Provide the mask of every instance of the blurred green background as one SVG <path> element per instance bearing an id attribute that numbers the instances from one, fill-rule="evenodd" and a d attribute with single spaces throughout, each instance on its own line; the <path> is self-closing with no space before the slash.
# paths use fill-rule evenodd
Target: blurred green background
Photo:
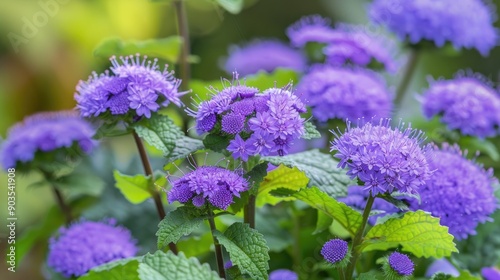
<path id="1" fill-rule="evenodd" d="M 87 77 L 93 70 L 100 71 L 110 65 L 106 59 L 93 57 L 93 49 L 108 37 L 117 37 L 126 40 L 141 40 L 166 37 L 177 33 L 174 9 L 169 2 L 159 3 L 143 0 L 68 0 L 56 2 L 58 8 L 48 19 L 46 24 L 37 28 L 32 37 L 14 47 L 11 41 L 13 33 L 21 35 L 25 24 L 24 19 L 32 20 L 33 16 L 42 10 L 42 3 L 53 2 L 49 0 L 31 1 L 0 1 L 0 126 L 0 135 L 4 138 L 10 125 L 35 112 L 70 109 L 76 105 L 73 96 L 77 82 Z M 248 42 L 255 38 L 278 38 L 286 41 L 285 28 L 302 16 L 312 14 L 319 14 L 332 18 L 333 22 L 367 23 L 366 6 L 370 1 L 354 0 L 350 1 L 332 0 L 246 0 L 244 10 L 238 15 L 229 14 L 209 0 L 186 0 L 191 40 L 191 52 L 201 59 L 191 67 L 193 79 L 210 80 L 228 76 L 219 69 L 220 60 L 227 54 L 228 45 Z M 482 73 L 497 83 L 499 72 L 500 48 L 495 48 L 488 58 L 481 57 L 476 51 L 425 53 L 419 63 L 417 76 L 413 80 L 403 111 L 405 117 L 418 119 L 420 114 L 418 104 L 412 96 L 427 86 L 426 76 L 450 78 L 458 69 L 467 68 Z M 37 173 L 25 176 L 18 176 L 17 187 L 17 199 L 18 235 L 44 217 L 54 203 L 49 188 L 26 188 L 29 184 L 39 179 Z M 7 278 L 4 261 L 0 264 L 0 279 L 41 279 L 39 268 L 43 255 L 34 250 L 21 266 L 13 278 Z M 122 162 L 127 162 L 135 148 L 130 140 L 117 138 L 113 144 Z M 6 174 L 0 171 L 0 206 L 0 221 L 6 221 Z M 0 226 L 0 255 L 2 259 L 5 253 L 6 226 Z M 388 81 L 395 85 L 397 75 Z M 498 7 L 500 0 L 495 0 Z"/>

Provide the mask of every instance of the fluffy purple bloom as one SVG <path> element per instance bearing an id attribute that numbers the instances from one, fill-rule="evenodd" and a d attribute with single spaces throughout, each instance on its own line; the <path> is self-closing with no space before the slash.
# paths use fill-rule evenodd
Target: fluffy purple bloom
<path id="1" fill-rule="evenodd" d="M 452 276 L 457 277 L 461 274 L 460 273 L 447 259 L 443 258 L 441 259 L 435 260 L 427 269 L 426 274 L 425 272 L 425 277 L 431 278 L 434 274 L 439 273 L 443 273 L 448 274 Z"/>
<path id="2" fill-rule="evenodd" d="M 436 46 L 441 47 L 448 41 L 456 48 L 475 48 L 483 55 L 487 55 L 492 48 L 497 45 L 498 38 L 497 31 L 493 26 L 496 16 L 493 8 L 481 0 L 443 0 L 439 1 L 429 0 L 410 1 L 402 0 L 376 0 L 371 4 L 369 12 L 371 19 L 375 22 L 386 26 L 402 40 L 408 39 L 412 44 L 416 44 L 423 40 L 428 40 L 434 42 Z"/>
<path id="3" fill-rule="evenodd" d="M 430 169 L 435 170 L 431 175 L 427 183 L 420 187 L 419 192 L 422 203 L 420 206 L 415 202 L 412 206 L 413 209 L 421 209 L 429 212 L 434 216 L 440 218 L 440 223 L 445 226 L 449 227 L 449 231 L 458 240 L 467 238 L 468 235 L 474 235 L 477 224 L 492 220 L 489 216 L 498 208 L 498 206 L 493 187 L 498 182 L 493 176 L 493 170 L 485 170 L 476 163 L 466 159 L 458 146 L 450 146 L 445 144 L 440 150 L 435 146 L 431 156 L 428 160 Z"/>
<path id="4" fill-rule="evenodd" d="M 292 69 L 296 71 L 301 72 L 306 68 L 306 57 L 298 50 L 296 50 L 281 42 L 276 40 L 256 40 L 242 47 L 232 46 L 229 51 L 229 56 L 225 62 L 224 69 L 227 73 L 231 73 L 235 71 L 244 76 L 262 71 L 271 72 L 280 67 Z"/>
<path id="5" fill-rule="evenodd" d="M 331 131 L 336 136 L 332 142 L 331 151 L 336 150 L 335 157 L 340 158 L 339 167 L 348 169 L 347 173 L 352 179 L 357 178 L 364 183 L 364 190 L 369 191 L 374 196 L 379 193 L 398 191 L 404 193 L 416 193 L 431 175 L 426 156 L 428 148 L 422 149 L 420 145 L 423 140 L 423 132 L 413 129 L 409 125 L 406 129 L 402 123 L 396 128 L 391 128 L 389 119 L 381 119 L 378 124 L 369 122 L 357 127 L 352 127 L 350 122 L 347 123 L 348 127 L 344 133 Z"/>
<path id="6" fill-rule="evenodd" d="M 137 252 L 136 242 L 131 235 L 129 230 L 120 226 L 116 226 L 115 221 L 110 219 L 105 221 L 96 222 L 92 221 L 81 221 L 60 229 L 58 236 L 51 239 L 49 243 L 49 251 L 47 259 L 47 263 L 50 268 L 66 277 L 77 277 L 86 273 L 91 269 L 97 266 L 113 261 L 126 258 L 133 257 Z"/>
<path id="7" fill-rule="evenodd" d="M 157 59 L 149 60 L 145 57 L 141 60 L 140 55 L 134 56 L 121 57 L 119 62 L 115 56 L 111 58 L 112 65 L 111 69 L 112 75 L 107 71 L 103 74 L 93 73 L 91 77 L 86 81 L 80 81 L 76 88 L 77 92 L 74 97 L 77 102 L 77 107 L 83 117 L 96 117 L 104 114 L 108 114 L 116 116 L 123 116 L 129 114 L 133 116 L 143 116 L 150 119 L 152 113 L 157 111 L 161 108 L 173 103 L 178 106 L 182 105 L 180 98 L 185 92 L 179 92 L 178 89 L 181 81 L 173 77 L 173 73 L 168 71 L 166 65 L 163 72 L 157 63 Z"/>
<path id="8" fill-rule="evenodd" d="M 335 31 L 330 24 L 330 20 L 317 15 L 303 17 L 298 21 L 291 25 L 286 31 L 286 33 L 290 40 L 292 45 L 296 47 L 301 47 L 305 46 L 308 42 L 329 43 L 339 35 Z"/>
<path id="9" fill-rule="evenodd" d="M 498 268 L 490 267 L 486 267 L 481 269 L 481 274 L 484 278 L 486 280 L 496 280 L 500 279 L 500 270 L 496 269 Z"/>
<path id="10" fill-rule="evenodd" d="M 301 99 L 312 108 L 313 117 L 324 123 L 330 119 L 354 119 L 363 118 L 370 119 L 373 117 L 382 118 L 389 117 L 392 109 L 392 98 L 393 94 L 387 88 L 383 80 L 374 73 L 368 70 L 360 69 L 325 67 L 316 67 L 309 73 L 302 78 L 297 88 L 297 92 L 302 93 Z"/>
<path id="11" fill-rule="evenodd" d="M 208 202 L 213 206 L 217 208 L 226 210 L 233 201 L 233 196 L 239 197 L 240 193 L 248 189 L 248 183 L 241 175 L 236 172 L 219 167 L 211 166 L 202 166 L 176 180 L 170 181 L 172 187 L 167 196 L 169 203 L 176 201 L 183 203 L 192 202 L 194 206 L 201 207 Z"/>
<path id="12" fill-rule="evenodd" d="M 414 264 L 409 257 L 405 254 L 404 254 L 397 252 L 393 252 L 388 258 L 388 263 L 391 269 L 398 274 L 402 276 L 409 276 L 413 274 L 414 268 Z"/>
<path id="13" fill-rule="evenodd" d="M 245 124 L 245 116 L 233 112 L 228 114 L 227 114 L 222 117 L 221 126 L 222 124 L 222 131 L 223 131 L 229 134 L 236 134 L 240 133 L 243 129 Z"/>
<path id="14" fill-rule="evenodd" d="M 77 148 L 76 152 L 80 151 L 89 154 L 96 144 L 92 137 L 95 131 L 89 123 L 79 117 L 77 113 L 72 111 L 62 111 L 60 112 L 48 112 L 35 114 L 26 118 L 21 122 L 13 126 L 9 131 L 6 140 L 1 143 L 0 152 L 0 158 L 3 168 L 7 169 L 15 167 L 19 165 L 33 161 L 37 152 L 48 153 L 62 151 L 66 157 L 72 148 Z"/>
<path id="15" fill-rule="evenodd" d="M 298 280 L 298 275 L 293 271 L 286 269 L 279 269 L 272 271 L 269 275 L 269 280 Z"/>
<path id="16" fill-rule="evenodd" d="M 427 118 L 431 118 L 436 115 L 441 115 L 441 121 L 447 125 L 450 130 L 458 129 L 462 134 L 482 137 L 491 137 L 499 134 L 500 120 L 500 95 L 486 82 L 481 81 L 481 77 L 467 77 L 458 75 L 454 80 L 440 80 L 433 82 L 430 88 L 426 91 L 422 97 L 422 105 L 424 114 Z"/>
<path id="17" fill-rule="evenodd" d="M 321 250 L 321 254 L 324 258 L 324 259 L 330 263 L 335 264 L 339 263 L 345 259 L 348 253 L 349 248 L 348 247 L 348 243 L 345 241 L 341 239 L 332 239 L 330 240 L 324 244 Z"/>

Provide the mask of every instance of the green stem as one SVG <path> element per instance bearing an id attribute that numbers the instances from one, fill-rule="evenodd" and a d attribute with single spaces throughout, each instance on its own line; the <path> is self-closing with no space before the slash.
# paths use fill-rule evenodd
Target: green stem
<path id="1" fill-rule="evenodd" d="M 345 273 L 343 268 L 338 268 L 338 272 L 339 278 L 341 280 L 345 280 Z"/>
<path id="2" fill-rule="evenodd" d="M 152 168 L 146 151 L 141 139 L 137 133 L 134 130 L 132 133 L 143 165 L 146 176 L 150 176 L 151 180 L 155 179 L 154 178 Z M 161 198 L 160 194 L 155 187 L 150 187 L 150 191 L 154 201 L 160 221 L 164 219 L 166 215 Z M 170 242 L 169 247 L 174 254 L 178 254 L 178 250 L 176 244 Z"/>
<path id="3" fill-rule="evenodd" d="M 357 260 L 361 253 L 358 247 L 361 243 L 369 216 L 373 203 L 375 199 L 370 192 L 365 208 L 363 212 L 363 217 L 362 222 L 353 240 L 352 245 L 352 255 L 348 266 L 346 272 L 346 280 L 351 280 L 354 272 Z"/>
<path id="4" fill-rule="evenodd" d="M 300 248 L 300 215 L 301 213 L 299 211 L 296 207 L 293 201 L 291 202 L 290 202 L 293 218 L 293 237 L 295 242 L 293 244 L 293 257 L 294 267 L 300 267 L 301 262 L 302 260 L 302 256 Z"/>
<path id="5" fill-rule="evenodd" d="M 71 208 L 65 202 L 61 192 L 60 191 L 55 185 L 51 184 L 51 187 L 53 191 L 58 205 L 65 218 L 66 225 L 69 225 L 73 219 L 72 216 L 71 212 Z"/>
<path id="6" fill-rule="evenodd" d="M 184 2 L 184 0 L 177 0 L 173 2 L 176 13 L 177 18 L 178 32 L 181 37 L 183 41 L 181 50 L 179 64 L 180 72 L 180 76 L 182 80 L 181 89 L 184 90 L 188 90 L 189 86 L 188 87 L 190 76 L 190 65 L 188 59 L 190 52 L 190 45 L 188 24 L 186 12 Z"/>
<path id="7" fill-rule="evenodd" d="M 252 194 L 250 194 L 248 200 L 248 202 L 244 209 L 244 222 L 248 224 L 249 224 L 250 228 L 256 229 L 255 228 L 255 221 L 256 201 L 256 196 Z"/>
<path id="8" fill-rule="evenodd" d="M 396 108 L 400 108 L 404 99 L 405 94 L 410 83 L 416 68 L 419 56 L 419 51 L 415 49 L 411 49 L 409 55 L 408 62 L 405 69 L 402 79 L 397 89 L 395 100 L 395 104 Z"/>
<path id="9" fill-rule="evenodd" d="M 214 244 L 215 248 L 216 260 L 219 274 L 220 278 L 225 279 L 225 274 L 224 263 L 221 246 L 216 238 L 213 233 L 216 231 L 216 227 L 213 213 L 211 213 L 210 217 L 208 220 L 212 234 Z"/>

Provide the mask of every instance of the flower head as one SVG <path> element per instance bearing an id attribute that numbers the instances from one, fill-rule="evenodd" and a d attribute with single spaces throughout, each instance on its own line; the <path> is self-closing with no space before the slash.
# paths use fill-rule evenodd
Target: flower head
<path id="1" fill-rule="evenodd" d="M 348 169 L 347 174 L 352 178 L 359 178 L 364 184 L 364 190 L 370 191 L 373 196 L 379 193 L 398 191 L 404 193 L 415 193 L 424 184 L 431 174 L 427 161 L 426 155 L 427 149 L 420 146 L 423 140 L 423 133 L 410 127 L 405 128 L 403 124 L 396 128 L 391 128 L 389 119 L 381 119 L 378 124 L 369 122 L 354 128 L 348 121 L 348 127 L 344 133 L 333 132 L 336 137 L 332 143 L 331 150 L 337 150 L 335 157 L 340 158 L 339 167 Z"/>
<path id="2" fill-rule="evenodd" d="M 80 81 L 76 88 L 75 99 L 77 102 L 77 107 L 83 117 L 96 117 L 104 115 L 119 116 L 143 116 L 150 119 L 152 113 L 157 111 L 161 108 L 173 103 L 178 106 L 182 105 L 180 98 L 185 92 L 179 92 L 178 89 L 181 81 L 173 77 L 173 73 L 168 71 L 166 65 L 163 72 L 157 63 L 157 59 L 149 60 L 145 57 L 141 60 L 139 55 L 134 56 L 120 57 L 120 61 L 115 57 L 111 57 L 111 75 L 108 70 L 103 74 L 93 73 L 91 77 L 86 81 Z"/>
<path id="3" fill-rule="evenodd" d="M 286 269 L 279 269 L 272 271 L 269 275 L 269 280 L 298 280 L 298 275 L 293 271 Z"/>
<path id="4" fill-rule="evenodd" d="M 296 47 L 302 47 L 311 42 L 325 43 L 329 43 L 338 36 L 330 24 L 330 20 L 322 17 L 318 15 L 313 15 L 304 17 L 290 26 L 286 31 L 286 33 L 290 40 L 292 45 Z"/>
<path id="5" fill-rule="evenodd" d="M 302 78 L 297 88 L 298 92 L 302 93 L 302 98 L 312 109 L 313 116 L 320 121 L 325 122 L 331 119 L 352 119 L 365 118 L 370 119 L 373 117 L 382 118 L 389 117 L 392 107 L 392 93 L 387 88 L 383 80 L 370 71 L 361 69 L 337 68 L 327 66 L 325 67 L 316 67 L 309 73 Z"/>
<path id="6" fill-rule="evenodd" d="M 405 277 L 412 276 L 414 269 L 414 264 L 408 256 L 404 254 L 398 252 L 394 252 L 387 258 L 387 264 L 384 265 L 384 268 L 387 275 L 391 275 L 402 276 L 398 279 L 406 279 Z M 396 279 L 395 278 L 387 278 L 390 279 Z"/>
<path id="7" fill-rule="evenodd" d="M 496 19 L 493 9 L 481 0 L 463 0 L 459 1 L 451 0 L 436 1 L 432 0 L 411 1 L 401 0 L 376 0 L 370 7 L 369 13 L 372 20 L 377 23 L 387 26 L 390 30 L 398 35 L 401 40 L 408 39 L 412 44 L 416 44 L 423 40 L 429 40 L 439 47 L 443 46 L 446 42 L 450 42 L 456 48 L 476 48 L 482 55 L 486 55 L 497 43 L 498 39 L 498 33 L 492 24 Z"/>
<path id="8" fill-rule="evenodd" d="M 48 112 L 35 114 L 26 118 L 21 122 L 12 127 L 9 132 L 6 139 L 2 144 L 0 148 L 0 159 L 4 169 L 16 167 L 20 164 L 24 164 L 33 161 L 38 153 L 62 153 L 64 158 L 72 152 L 77 152 L 90 153 L 97 143 L 92 138 L 95 132 L 92 126 L 87 122 L 79 117 L 76 112 L 68 111 L 60 112 Z"/>
<path id="9" fill-rule="evenodd" d="M 486 280 L 495 280 L 500 279 L 500 270 L 496 268 L 492 267 L 486 267 L 481 269 L 481 274 L 484 278 Z"/>
<path id="10" fill-rule="evenodd" d="M 341 264 L 349 260 L 349 252 L 348 243 L 341 239 L 331 239 L 323 245 L 321 250 L 321 254 L 328 263 L 335 264 Z"/>
<path id="11" fill-rule="evenodd" d="M 444 144 L 440 150 L 435 146 L 429 161 L 429 168 L 436 171 L 431 174 L 427 183 L 420 187 L 419 192 L 421 198 L 422 204 L 418 205 L 417 203 L 412 204 L 412 209 L 421 209 L 429 212 L 434 216 L 440 218 L 440 223 L 445 226 L 449 227 L 449 232 L 459 240 L 465 238 L 469 235 L 473 235 L 478 224 L 490 220 L 489 216 L 498 208 L 497 200 L 494 195 L 493 185 L 497 184 L 497 180 L 492 175 L 492 170 L 485 170 L 477 164 L 465 158 L 458 146 L 451 146 Z"/>
<path id="12" fill-rule="evenodd" d="M 271 72 L 280 67 L 292 69 L 296 71 L 301 72 L 306 68 L 306 58 L 300 51 L 296 50 L 281 42 L 276 40 L 256 40 L 242 47 L 232 46 L 229 52 L 229 56 L 225 62 L 224 69 L 227 73 L 231 73 L 235 71 L 244 76 L 262 71 Z"/>
<path id="13" fill-rule="evenodd" d="M 108 220 L 99 222 L 89 221 L 81 221 L 74 223 L 68 227 L 64 227 L 59 230 L 58 236 L 51 239 L 49 245 L 49 251 L 47 259 L 47 264 L 55 271 L 67 277 L 77 277 L 86 273 L 91 269 L 97 266 L 113 261 L 134 256 L 138 250 L 136 242 L 132 237 L 128 229 L 115 225 L 115 220 Z"/>
<path id="14" fill-rule="evenodd" d="M 168 200 L 170 203 L 177 201 L 184 203 L 191 201 L 193 205 L 199 208 L 208 203 L 217 208 L 226 210 L 233 201 L 233 196 L 239 197 L 240 193 L 248 189 L 248 182 L 238 173 L 221 167 L 209 166 L 202 166 L 176 180 L 171 181 L 172 188 L 168 193 Z"/>
<path id="15" fill-rule="evenodd" d="M 500 120 L 500 95 L 488 83 L 481 81 L 480 77 L 470 77 L 458 76 L 452 80 L 443 80 L 435 81 L 422 97 L 422 103 L 424 114 L 428 119 L 436 115 L 441 115 L 441 121 L 447 125 L 450 129 L 458 129 L 462 134 L 483 137 L 491 137 L 499 134 Z"/>

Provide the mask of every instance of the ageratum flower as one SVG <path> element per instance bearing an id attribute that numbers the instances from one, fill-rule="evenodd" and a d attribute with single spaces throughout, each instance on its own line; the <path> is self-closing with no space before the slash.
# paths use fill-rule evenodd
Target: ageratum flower
<path id="1" fill-rule="evenodd" d="M 269 280 L 298 280 L 298 275 L 293 271 L 286 269 L 279 269 L 272 271 L 269 275 Z"/>
<path id="2" fill-rule="evenodd" d="M 306 66 L 306 59 L 302 52 L 298 51 L 279 41 L 275 40 L 257 40 L 241 47 L 235 46 L 231 46 L 229 50 L 229 56 L 224 64 L 224 70 L 228 73 L 232 73 L 235 71 L 244 76 L 262 71 L 271 72 L 280 67 L 292 69 L 298 72 L 302 72 Z"/>
<path id="3" fill-rule="evenodd" d="M 481 275 L 483 276 L 485 280 L 495 280 L 500 279 L 500 270 L 496 269 L 498 268 L 490 267 L 486 267 L 481 269 Z"/>
<path id="4" fill-rule="evenodd" d="M 459 74 L 455 79 L 449 80 L 440 80 L 433 82 L 430 88 L 426 91 L 422 97 L 422 105 L 424 114 L 427 118 L 431 118 L 436 115 L 441 115 L 441 121 L 447 125 L 450 130 L 459 130 L 462 134 L 476 136 L 483 138 L 498 135 L 500 131 L 500 96 L 492 86 L 487 82 L 483 82 L 483 78 L 476 75 L 476 77 L 467 77 Z"/>
<path id="5" fill-rule="evenodd" d="M 421 209 L 429 212 L 434 216 L 440 218 L 440 223 L 445 226 L 449 227 L 449 232 L 459 240 L 467 238 L 468 235 L 474 235 L 477 224 L 492 220 L 489 217 L 498 207 L 494 192 L 493 185 L 497 184 L 497 180 L 492 175 L 492 170 L 484 170 L 481 166 L 474 162 L 467 160 L 457 145 L 451 146 L 444 144 L 440 150 L 436 146 L 429 161 L 429 169 L 434 170 L 427 183 L 420 187 L 419 192 L 421 198 L 422 204 L 418 205 L 417 203 L 412 204 L 413 209 Z"/>
<path id="6" fill-rule="evenodd" d="M 369 12 L 371 19 L 375 22 L 386 26 L 403 40 L 408 39 L 410 43 L 416 44 L 423 40 L 433 41 L 436 46 L 441 47 L 448 41 L 456 48 L 475 48 L 483 55 L 487 55 L 492 48 L 497 45 L 498 37 L 497 30 L 493 27 L 493 23 L 496 19 L 494 9 L 481 0 L 443 0 L 439 1 L 429 0 L 412 1 L 400 0 L 375 0 L 371 6 Z"/>
<path id="7" fill-rule="evenodd" d="M 345 264 L 345 261 L 350 258 L 349 253 L 348 243 L 341 239 L 331 239 L 323 245 L 321 250 L 321 254 L 328 263 L 335 264 Z"/>
<path id="8" fill-rule="evenodd" d="M 151 118 L 151 113 L 155 112 L 173 102 L 177 107 L 182 105 L 180 98 L 185 92 L 179 92 L 178 89 L 181 81 L 173 77 L 173 72 L 169 72 L 166 65 L 163 72 L 157 63 L 157 59 L 152 60 L 147 60 L 146 56 L 141 60 L 139 55 L 134 56 L 120 57 L 120 61 L 115 57 L 110 58 L 112 65 L 111 69 L 112 75 L 107 71 L 103 74 L 98 74 L 94 72 L 87 81 L 80 81 L 77 86 L 77 92 L 74 97 L 77 102 L 77 107 L 80 111 L 83 117 L 113 116 L 122 119 L 126 116 L 143 116 L 147 118 Z"/>
<path id="9" fill-rule="evenodd" d="M 321 122 L 325 122 L 331 119 L 353 119 L 364 118 L 371 119 L 372 117 L 383 118 L 389 117 L 393 106 L 392 99 L 393 94 L 387 88 L 383 80 L 371 71 L 362 69 L 336 68 L 328 66 L 313 67 L 311 72 L 304 76 L 297 87 L 297 91 L 302 94 L 301 99 L 312 108 L 312 113 L 315 118 Z"/>
<path id="10" fill-rule="evenodd" d="M 121 226 L 117 226 L 114 220 L 111 219 L 99 222 L 91 221 L 81 221 L 74 223 L 68 227 L 64 227 L 59 230 L 58 236 L 52 238 L 49 243 L 49 251 L 47 259 L 47 263 L 50 268 L 68 278 L 81 276 L 86 273 L 91 269 L 95 267 L 109 262 L 134 256 L 137 252 L 136 240 L 133 239 L 129 230 Z"/>
<path id="11" fill-rule="evenodd" d="M 364 183 L 364 190 L 368 191 L 374 196 L 379 193 L 390 193 L 394 191 L 405 193 L 416 193 L 430 176 L 431 172 L 426 158 L 427 148 L 420 148 L 423 141 L 423 132 L 411 128 L 411 126 L 406 127 L 402 124 L 395 128 L 390 127 L 390 119 L 381 119 L 378 124 L 369 122 L 354 128 L 351 123 L 347 122 L 347 128 L 344 133 L 332 131 L 335 137 L 331 144 L 331 151 L 336 150 L 335 157 L 340 158 L 339 167 L 348 169 L 347 173 L 352 179 L 357 178 Z"/>
<path id="12" fill-rule="evenodd" d="M 257 89 L 237 84 L 228 87 L 219 92 L 212 89 L 215 93 L 211 100 L 201 102 L 198 106 L 198 111 L 188 110 L 189 114 L 196 118 L 196 130 L 201 134 L 206 132 L 226 137 L 230 140 L 227 150 L 231 152 L 234 158 L 240 158 L 246 162 L 251 155 L 269 155 L 275 153 L 282 155 L 287 154 L 294 140 L 299 139 L 305 132 L 303 119 L 299 114 L 307 111 L 304 105 L 287 87 L 266 89 L 263 93 L 259 93 Z"/>
<path id="13" fill-rule="evenodd" d="M 80 118 L 76 112 L 68 111 L 62 111 L 60 112 L 47 112 L 35 114 L 26 118 L 21 122 L 13 126 L 9 131 L 6 140 L 1 144 L 0 153 L 0 158 L 2 165 L 5 169 L 12 168 L 18 168 L 22 165 L 35 160 L 36 156 L 49 153 L 60 153 L 65 157 L 71 153 L 90 153 L 97 143 L 92 138 L 95 131 L 91 125 L 84 120 Z"/>
<path id="14" fill-rule="evenodd" d="M 179 179 L 170 181 L 172 187 L 168 194 L 168 201 L 171 203 L 175 201 L 186 203 L 190 202 L 195 206 L 199 208 L 203 206 L 207 203 L 217 208 L 226 210 L 233 201 L 233 196 L 240 197 L 240 193 L 248 189 L 248 182 L 238 173 L 221 167 L 209 166 L 202 166 L 184 175 Z"/>
<path id="15" fill-rule="evenodd" d="M 393 252 L 387 259 L 383 267 L 386 274 L 386 279 L 402 279 L 400 280 L 406 279 L 413 274 L 414 270 L 414 264 L 408 256 L 404 254 L 397 252 Z"/>
<path id="16" fill-rule="evenodd" d="M 307 16 L 302 18 L 298 21 L 290 26 L 286 31 L 286 33 L 291 42 L 292 45 L 296 47 L 302 47 L 310 42 L 325 43 L 329 43 L 339 35 L 333 30 L 330 24 L 330 20 L 322 17 L 318 15 L 313 15 L 311 16 Z"/>
<path id="17" fill-rule="evenodd" d="M 448 274 L 452 276 L 457 277 L 461 274 L 460 273 L 446 258 L 442 258 L 442 259 L 435 260 L 427 269 L 425 274 L 425 278 L 426 277 L 430 279 L 434 274 L 439 273 L 443 273 Z"/>

